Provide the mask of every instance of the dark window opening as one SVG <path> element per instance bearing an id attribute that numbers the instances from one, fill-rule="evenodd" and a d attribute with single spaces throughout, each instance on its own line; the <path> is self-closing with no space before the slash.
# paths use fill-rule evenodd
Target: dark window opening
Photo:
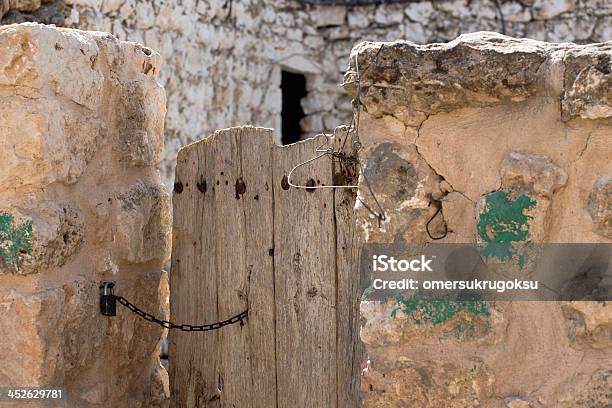
<path id="1" fill-rule="evenodd" d="M 300 103 L 302 98 L 306 96 L 306 79 L 304 75 L 286 71 L 282 71 L 281 85 L 282 97 L 281 126 L 281 141 L 283 145 L 294 143 L 300 140 L 301 133 L 300 120 L 306 116 Z"/>

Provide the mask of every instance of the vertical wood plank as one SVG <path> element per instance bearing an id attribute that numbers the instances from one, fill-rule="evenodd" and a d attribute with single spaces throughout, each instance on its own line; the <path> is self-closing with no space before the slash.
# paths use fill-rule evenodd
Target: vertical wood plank
<path id="1" fill-rule="evenodd" d="M 273 190 L 272 149 L 274 145 L 274 132 L 267 129 L 256 132 L 248 131 L 242 132 L 240 148 L 243 172 L 244 191 L 240 199 L 244 208 L 247 234 L 246 238 L 247 280 L 247 296 L 250 311 L 248 325 L 248 340 L 251 347 L 250 361 L 245 362 L 250 372 L 252 406 L 259 408 L 277 408 L 276 395 L 276 354 L 275 339 L 276 335 L 274 279 L 274 226 L 273 211 L 274 201 Z"/>
<path id="2" fill-rule="evenodd" d="M 242 166 L 239 148 L 241 130 L 233 128 L 216 133 L 213 137 L 214 149 L 207 152 L 215 162 L 215 203 L 214 216 L 216 224 L 215 242 L 213 246 L 217 269 L 218 310 L 222 319 L 234 315 L 247 308 L 246 293 L 247 276 L 246 265 L 246 245 L 245 214 L 240 201 L 236 199 L 235 184 L 242 176 Z M 247 330 L 239 325 L 231 325 L 218 331 L 220 341 L 217 350 L 221 359 L 218 374 L 218 387 L 221 393 L 221 407 L 251 407 L 251 384 L 247 377 L 242 373 L 249 358 L 249 346 L 247 342 Z"/>
<path id="3" fill-rule="evenodd" d="M 301 142 L 285 147 L 276 147 L 273 152 L 274 164 L 274 210 L 275 254 L 274 258 L 276 303 L 278 403 L 278 407 L 336 407 L 337 402 L 336 365 L 336 312 L 335 232 L 333 202 L 333 191 L 329 189 L 307 191 L 303 189 L 288 188 L 286 177 L 295 165 L 313 157 L 315 148 L 323 141 L 319 138 Z M 295 183 L 330 184 L 332 179 L 331 161 L 325 157 L 296 171 Z"/>
<path id="4" fill-rule="evenodd" d="M 200 322 L 213 322 L 218 320 L 216 271 L 215 258 L 204 253 L 209 248 L 214 248 L 215 220 L 211 215 L 214 208 L 214 191 L 201 192 L 197 185 L 205 182 L 210 185 L 209 174 L 214 170 L 214 161 L 207 160 L 208 140 L 184 148 L 179 152 L 173 199 L 173 209 L 174 215 L 172 265 L 170 276 L 170 295 L 171 317 L 174 321 L 196 324 Z M 220 407 L 217 389 L 217 376 L 218 354 L 206 352 L 218 348 L 218 332 L 195 334 L 171 330 L 169 334 L 169 359 L 172 407 Z"/>
<path id="5" fill-rule="evenodd" d="M 177 181 L 182 187 L 181 193 L 175 192 L 175 237 L 171 278 L 171 312 L 173 321 L 199 324 L 215 322 L 237 314 L 249 307 L 250 311 L 248 326 L 232 325 L 217 331 L 201 333 L 184 333 L 172 331 L 170 338 L 170 351 L 173 407 L 276 407 L 273 264 L 269 250 L 273 247 L 273 203 L 271 157 L 273 138 L 271 130 L 248 127 L 227 129 L 182 150 L 177 165 Z"/>
<path id="6" fill-rule="evenodd" d="M 337 371 L 338 395 L 338 408 L 352 408 L 360 406 L 360 376 L 364 350 L 360 338 L 360 297 L 359 248 L 358 235 L 355 230 L 355 225 L 354 209 L 356 197 L 356 189 L 335 189 L 334 194 L 334 207 L 336 224 L 337 288 L 338 293 L 336 314 L 337 328 L 337 354 L 338 358 Z M 333 167 L 335 181 L 339 184 L 357 184 L 358 172 L 358 166 L 342 165 L 336 160 Z M 351 145 L 351 136 L 346 129 L 340 130 L 336 129 L 334 140 L 336 148 L 340 149 L 344 148 L 347 153 L 355 153 Z M 348 143 L 343 143 L 345 138 L 349 138 Z"/>

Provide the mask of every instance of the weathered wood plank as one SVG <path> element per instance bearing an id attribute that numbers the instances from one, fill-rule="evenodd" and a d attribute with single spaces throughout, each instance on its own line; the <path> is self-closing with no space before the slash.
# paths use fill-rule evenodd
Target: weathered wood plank
<path id="1" fill-rule="evenodd" d="M 336 225 L 337 287 L 338 296 L 336 313 L 337 329 L 337 352 L 338 358 L 337 371 L 338 393 L 338 408 L 352 408 L 360 406 L 360 382 L 361 366 L 363 358 L 363 349 L 359 334 L 360 328 L 360 298 L 359 249 L 358 236 L 355 232 L 355 225 L 354 209 L 356 197 L 356 189 L 335 189 L 334 194 L 334 205 Z M 336 160 L 333 170 L 335 183 L 357 185 L 358 165 L 342 165 Z M 342 130 L 336 129 L 334 140 L 335 148 L 342 149 L 349 154 L 354 154 L 351 136 L 346 129 Z M 345 137 L 350 139 L 345 143 Z"/>
<path id="2" fill-rule="evenodd" d="M 336 311 L 335 232 L 333 202 L 333 191 L 329 189 L 311 190 L 288 188 L 286 177 L 293 166 L 313 157 L 314 149 L 323 142 L 319 139 L 301 142 L 285 147 L 275 147 L 273 152 L 274 164 L 274 190 L 275 206 L 274 211 L 275 253 L 274 262 L 276 289 L 277 332 L 276 345 L 278 396 L 278 407 L 337 407 L 336 364 Z M 330 184 L 332 180 L 332 164 L 329 159 L 324 158 L 301 168 L 295 174 L 296 183 Z"/>
<path id="3" fill-rule="evenodd" d="M 171 311 L 173 319 L 180 322 L 209 323 L 235 315 L 249 307 L 251 311 L 248 326 L 231 325 L 219 331 L 203 333 L 171 332 L 171 374 L 173 378 L 173 405 L 183 407 L 274 407 L 276 399 L 274 321 L 274 291 L 272 258 L 269 251 L 273 246 L 273 205 L 271 164 L 272 134 L 270 130 L 247 127 L 227 129 L 181 150 L 177 167 L 177 185 L 183 186 L 175 192 L 174 206 L 176 215 L 171 294 Z M 179 384 L 185 378 L 188 384 Z"/>
<path id="4" fill-rule="evenodd" d="M 207 160 L 206 147 L 208 140 L 185 148 L 179 152 L 173 199 L 174 219 L 172 265 L 170 276 L 171 293 L 170 298 L 171 316 L 173 320 L 191 323 L 218 321 L 216 270 L 215 257 L 207 255 L 207 248 L 214 248 L 215 219 L 210 215 L 214 209 L 214 192 L 209 190 L 204 193 L 197 187 L 206 184 L 211 185 L 210 176 L 214 170 L 214 162 Z M 217 376 L 218 354 L 205 351 L 218 349 L 218 333 L 193 334 L 171 330 L 169 336 L 169 353 L 172 357 L 169 362 L 171 385 L 172 407 L 218 407 Z"/>
<path id="5" fill-rule="evenodd" d="M 239 150 L 241 129 L 233 128 L 216 133 L 213 137 L 214 148 L 207 151 L 207 159 L 215 160 L 215 206 L 213 216 L 216 224 L 215 239 L 213 246 L 217 269 L 218 311 L 222 319 L 234 315 L 247 308 L 246 291 L 247 281 L 245 216 L 242 203 L 236 197 L 236 183 L 242 179 L 242 164 Z M 219 353 L 221 362 L 218 373 L 218 386 L 220 393 L 222 407 L 250 407 L 251 391 L 249 378 L 242 373 L 249 359 L 248 331 L 239 325 L 232 325 L 218 331 L 219 341 L 217 352 Z"/>
<path id="6" fill-rule="evenodd" d="M 233 325 L 214 332 L 200 333 L 170 332 L 170 366 L 172 407 L 325 407 L 356 407 L 359 395 L 358 298 L 359 282 L 352 213 L 354 196 L 347 190 L 308 190 L 289 188 L 285 178 L 293 166 L 313 156 L 322 139 L 306 141 L 283 147 L 275 146 L 271 130 L 246 127 L 225 130 L 180 151 L 177 167 L 177 189 L 174 195 L 175 222 L 171 279 L 171 318 L 178 322 L 209 323 L 235 315 L 248 306 L 249 318 L 246 326 Z M 295 182 L 301 184 L 330 185 L 333 179 L 334 163 L 325 157 L 296 171 Z"/>
<path id="7" fill-rule="evenodd" d="M 249 365 L 252 394 L 252 406 L 259 408 L 276 408 L 276 364 L 275 341 L 276 326 L 275 317 L 274 268 L 273 262 L 274 250 L 273 190 L 272 151 L 274 144 L 274 135 L 272 130 L 261 130 L 257 132 L 242 132 L 240 150 L 243 170 L 244 192 L 240 197 L 244 210 L 247 234 L 246 238 L 247 280 L 247 295 L 250 312 L 247 328 L 251 350 Z"/>

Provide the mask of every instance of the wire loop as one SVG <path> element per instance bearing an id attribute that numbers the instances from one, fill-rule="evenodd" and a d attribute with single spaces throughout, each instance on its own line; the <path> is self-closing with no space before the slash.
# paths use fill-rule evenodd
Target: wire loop
<path id="1" fill-rule="evenodd" d="M 379 219 L 379 222 L 387 220 L 383 209 L 375 195 L 365 174 L 363 165 L 358 158 L 358 154 L 362 147 L 359 137 L 359 126 L 361 106 L 361 85 L 358 59 L 363 43 L 355 54 L 355 81 L 357 88 L 355 103 L 355 110 L 347 136 L 344 140 L 339 150 L 330 145 L 330 135 L 326 134 L 323 135 L 326 139 L 324 143 L 317 147 L 314 152 L 319 154 L 305 161 L 294 166 L 290 171 L 287 177 L 287 181 L 290 186 L 295 188 L 311 190 L 328 188 L 335 189 L 358 189 L 359 185 L 332 185 L 312 186 L 296 184 L 292 182 L 292 176 L 295 170 L 305 165 L 316 161 L 325 156 L 329 157 L 332 160 L 338 160 L 342 164 L 355 164 L 359 165 L 360 172 L 363 179 L 379 210 L 379 212 L 374 211 L 371 207 L 367 205 L 361 197 L 356 197 L 367 210 Z M 350 134 L 354 138 L 353 145 L 353 155 L 348 155 L 345 151 L 346 144 Z M 377 58 L 383 46 L 377 52 Z"/>

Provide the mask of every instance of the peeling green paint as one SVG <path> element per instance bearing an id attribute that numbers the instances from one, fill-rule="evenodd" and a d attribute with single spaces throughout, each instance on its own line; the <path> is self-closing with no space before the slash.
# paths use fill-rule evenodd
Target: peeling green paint
<path id="1" fill-rule="evenodd" d="M 397 305 L 391 312 L 391 317 L 396 318 L 398 310 L 409 317 L 418 325 L 426 323 L 430 323 L 436 325 L 442 324 L 456 317 L 454 328 L 454 333 L 457 338 L 467 331 L 476 331 L 472 320 L 461 316 L 462 311 L 474 316 L 479 317 L 490 318 L 490 313 L 487 303 L 479 300 L 465 300 L 457 301 L 428 299 L 418 292 L 416 292 L 407 299 L 400 295 L 397 298 Z"/>
<path id="2" fill-rule="evenodd" d="M 536 206 L 536 201 L 528 196 L 524 194 L 514 200 L 510 200 L 506 192 L 502 191 L 498 191 L 485 196 L 485 205 L 484 210 L 480 215 L 477 230 L 479 236 L 486 244 L 482 251 L 482 255 L 496 257 L 501 261 L 510 260 L 515 253 L 516 253 L 512 245 L 516 242 L 523 242 L 528 243 L 529 233 L 529 221 L 533 218 L 523 212 Z M 524 265 L 525 259 L 519 259 L 519 263 Z"/>
<path id="3" fill-rule="evenodd" d="M 23 254 L 31 254 L 32 248 L 32 221 L 26 221 L 16 226 L 14 218 L 11 214 L 4 213 L 0 213 L 0 258 L 5 265 L 18 270 L 21 264 Z"/>

